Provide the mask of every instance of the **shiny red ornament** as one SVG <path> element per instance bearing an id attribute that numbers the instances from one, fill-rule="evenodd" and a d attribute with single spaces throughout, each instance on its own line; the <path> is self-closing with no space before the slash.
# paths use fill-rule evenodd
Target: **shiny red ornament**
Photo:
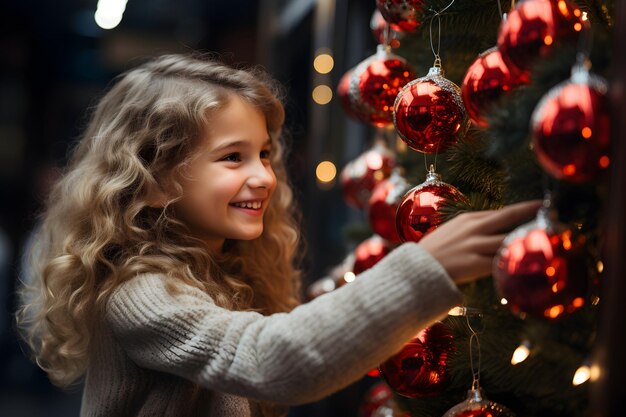
<path id="1" fill-rule="evenodd" d="M 510 70 L 504 62 L 498 49 L 494 47 L 480 54 L 478 58 L 470 65 L 464 77 L 461 87 L 461 93 L 463 101 L 469 117 L 474 123 L 480 127 L 484 128 L 488 127 L 486 115 L 502 95 L 510 91 L 522 83 L 519 73 Z"/>
<path id="2" fill-rule="evenodd" d="M 434 67 L 429 70 L 428 75 L 412 81 L 405 86 L 398 94 L 393 107 L 393 122 L 400 137 L 411 148 L 416 151 L 426 153 L 444 152 L 451 145 L 457 142 L 459 137 L 465 133 L 469 125 L 465 108 L 462 101 L 460 88 L 455 84 L 444 77 L 442 69 L 438 67 Z"/>
<path id="3" fill-rule="evenodd" d="M 401 32 L 412 32 L 416 30 L 420 23 L 417 19 L 418 12 L 422 10 L 424 4 L 424 0 L 376 0 L 377 7 L 385 20 L 391 24 L 392 29 Z"/>
<path id="4" fill-rule="evenodd" d="M 377 144 L 369 150 L 359 156 L 345 166 L 340 175 L 340 180 L 345 201 L 350 205 L 356 208 L 366 208 L 372 191 L 376 185 L 390 176 L 395 163 L 395 155 L 387 148 L 381 144 Z"/>
<path id="5" fill-rule="evenodd" d="M 372 386 L 365 394 L 361 402 L 358 413 L 359 417 L 372 417 L 375 411 L 393 397 L 392 391 L 386 383 L 381 381 Z"/>
<path id="6" fill-rule="evenodd" d="M 356 66 L 353 71 L 350 80 L 348 95 L 354 113 L 364 122 L 380 127 L 390 126 L 393 122 L 393 105 L 399 90 L 415 77 L 415 73 L 405 59 L 391 53 L 389 48 L 379 45 L 377 53 L 366 59 Z"/>
<path id="7" fill-rule="evenodd" d="M 469 390 L 466 400 L 456 405 L 446 412 L 443 417 L 513 417 L 516 415 L 505 406 L 489 400 L 485 397 L 482 389 L 479 388 Z"/>
<path id="8" fill-rule="evenodd" d="M 467 202 L 466 197 L 455 187 L 442 181 L 440 175 L 435 173 L 431 166 L 431 170 L 428 174 L 425 182 L 413 188 L 406 193 L 398 208 L 396 215 L 396 228 L 399 236 L 402 241 L 409 241 L 418 242 L 423 236 L 436 228 L 442 223 L 443 219 L 439 210 L 442 203 L 447 200 L 462 202 Z"/>
<path id="9" fill-rule="evenodd" d="M 528 80 L 530 68 L 537 58 L 545 56 L 554 45 L 567 41 L 575 40 L 584 27 L 581 11 L 572 5 L 569 1 L 561 0 L 557 1 L 547 0 L 525 0 L 517 3 L 516 8 L 510 12 L 507 18 L 500 26 L 497 44 L 503 59 L 509 68 L 516 69 L 522 74 L 524 80 Z"/>
<path id="10" fill-rule="evenodd" d="M 537 106 L 531 119 L 532 142 L 534 151 L 543 169 L 556 178 L 578 183 L 594 180 L 609 166 L 610 131 L 609 102 L 607 95 L 608 85 L 602 78 L 590 74 L 584 69 L 574 70 L 573 78 L 551 89 Z"/>
<path id="11" fill-rule="evenodd" d="M 527 314 L 554 319 L 565 313 L 571 313 L 584 305 L 589 281 L 589 270 L 587 266 L 587 254 L 584 235 L 575 233 L 564 225 L 550 219 L 548 209 L 542 207 L 536 219 L 516 229 L 507 236 L 494 261 L 494 284 L 499 295 L 507 300 L 507 305 L 513 313 L 523 315 Z"/>
<path id="12" fill-rule="evenodd" d="M 359 244 L 355 250 L 355 260 L 353 268 L 353 272 L 357 275 L 372 267 L 387 255 L 392 249 L 391 245 L 379 236 L 375 235 Z"/>
<path id="13" fill-rule="evenodd" d="M 395 392 L 405 397 L 416 398 L 440 395 L 447 387 L 449 378 L 448 367 L 449 356 L 454 348 L 454 336 L 448 325 L 438 322 L 420 332 L 413 338 L 397 353 L 379 366 L 381 375 Z"/>
<path id="14" fill-rule="evenodd" d="M 409 183 L 406 180 L 399 172 L 394 171 L 389 179 L 383 181 L 375 187 L 369 200 L 368 209 L 368 213 L 369 223 L 373 231 L 385 239 L 393 243 L 400 243 L 401 241 L 396 229 L 396 215 L 397 209 L 403 197 L 410 187 Z"/>

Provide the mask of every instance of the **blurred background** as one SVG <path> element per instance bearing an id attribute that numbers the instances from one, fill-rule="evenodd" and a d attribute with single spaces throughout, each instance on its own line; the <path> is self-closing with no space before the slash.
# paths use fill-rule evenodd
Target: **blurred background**
<path id="1" fill-rule="evenodd" d="M 113 77 L 155 55 L 178 52 L 201 51 L 218 53 L 224 61 L 237 64 L 262 65 L 286 87 L 288 95 L 286 106 L 291 148 L 288 164 L 298 201 L 304 212 L 303 233 L 308 246 L 304 287 L 323 275 L 346 255 L 345 228 L 362 214 L 344 205 L 332 166 L 338 169 L 364 149 L 372 129 L 347 119 L 332 96 L 341 74 L 375 51 L 375 42 L 369 30 L 369 21 L 375 6 L 375 1 L 343 0 L 127 0 L 59 0 L 55 1 L 4 1 L 0 10 L 0 191 L 4 203 L 0 207 L 0 416 L 78 416 L 81 388 L 65 393 L 51 386 L 46 377 L 23 353 L 14 331 L 13 314 L 16 307 L 14 292 L 21 268 L 21 256 L 49 187 L 66 161 L 69 151 L 86 125 L 87 110 L 96 103 Z M 360 396 L 365 388 L 359 383 L 319 403 L 293 408 L 290 416 L 354 416 Z M 323 182 L 316 177 L 316 170 L 323 161 L 328 169 Z"/>

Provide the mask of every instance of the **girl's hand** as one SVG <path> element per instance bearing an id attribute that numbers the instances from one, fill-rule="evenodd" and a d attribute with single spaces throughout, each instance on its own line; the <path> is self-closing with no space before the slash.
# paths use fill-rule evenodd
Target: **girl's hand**
<path id="1" fill-rule="evenodd" d="M 510 205 L 500 210 L 492 210 L 464 213 L 445 223 L 421 239 L 419 245 L 426 250 L 441 263 L 456 284 L 467 283 L 491 274 L 493 259 L 502 242 L 507 234 L 512 228 L 533 217 L 542 203 L 539 199 Z"/>

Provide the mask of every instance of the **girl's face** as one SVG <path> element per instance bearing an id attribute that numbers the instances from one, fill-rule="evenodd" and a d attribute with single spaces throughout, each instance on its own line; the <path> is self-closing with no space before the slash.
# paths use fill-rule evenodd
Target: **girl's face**
<path id="1" fill-rule="evenodd" d="M 226 106 L 214 115 L 202 141 L 198 153 L 184 174 L 183 185 L 183 198 L 174 204 L 178 214 L 196 236 L 204 240 L 211 249 L 220 250 L 225 239 L 251 240 L 260 236 L 263 231 L 263 217 L 276 186 L 276 177 L 270 164 L 271 143 L 267 130 L 265 117 L 261 112 L 238 96 L 233 95 Z"/>

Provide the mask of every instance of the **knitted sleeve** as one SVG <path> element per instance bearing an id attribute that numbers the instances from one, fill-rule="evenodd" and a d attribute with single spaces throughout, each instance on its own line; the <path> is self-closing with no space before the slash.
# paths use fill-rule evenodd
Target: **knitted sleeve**
<path id="1" fill-rule="evenodd" d="M 262 401 L 293 405 L 315 401 L 349 385 L 397 351 L 422 328 L 445 316 L 448 310 L 462 301 L 462 296 L 441 265 L 427 252 L 414 243 L 405 243 L 353 282 L 288 312 L 264 316 L 255 312 L 234 312 L 216 306 L 210 297 L 199 289 L 177 283 L 176 295 L 167 290 L 167 277 L 155 274 L 141 275 L 121 285 L 112 295 L 107 305 L 107 320 L 120 344 L 132 360 L 142 367 L 177 375 L 213 390 Z"/>

